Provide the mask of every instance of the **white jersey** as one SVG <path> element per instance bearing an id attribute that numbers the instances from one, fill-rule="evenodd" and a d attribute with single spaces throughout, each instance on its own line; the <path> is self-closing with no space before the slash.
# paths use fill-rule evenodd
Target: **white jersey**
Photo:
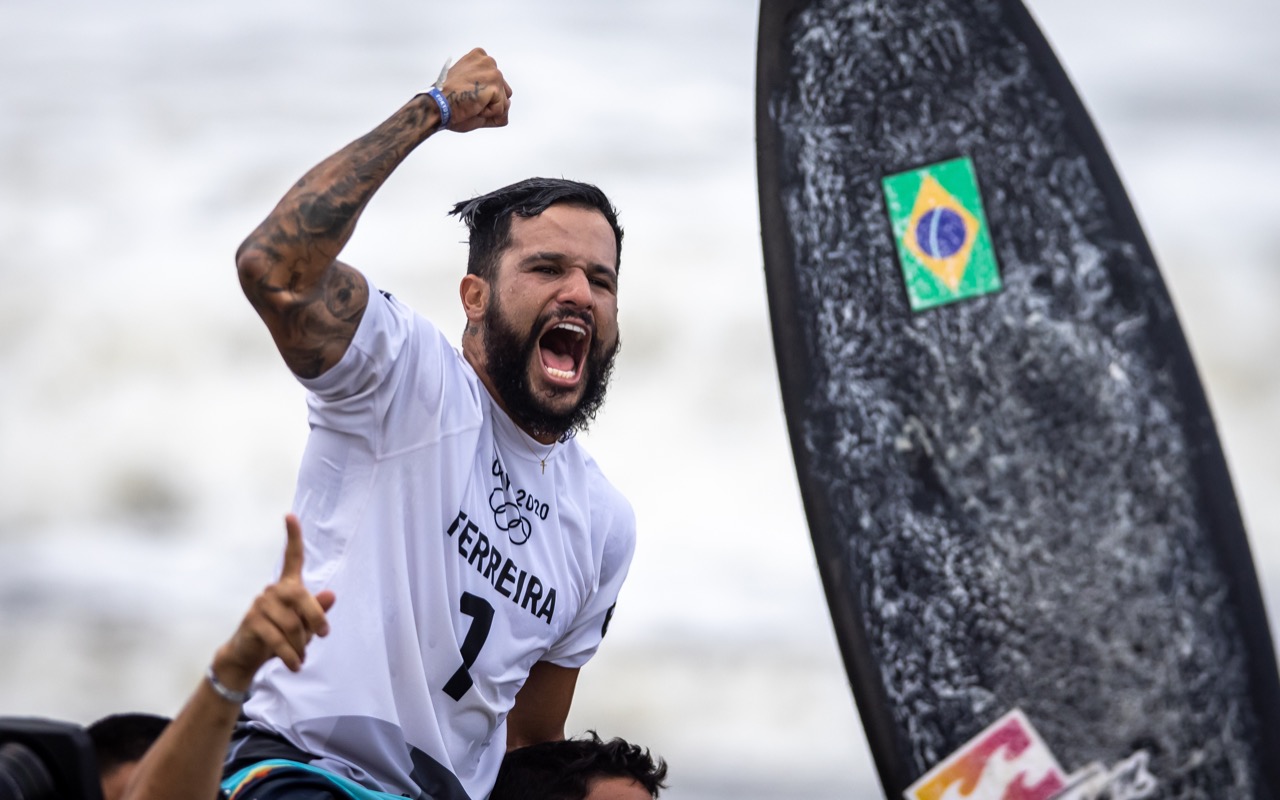
<path id="1" fill-rule="evenodd" d="M 535 661 L 573 668 L 583 665 L 598 647 L 634 551 L 633 510 L 573 438 L 550 449 L 524 434 L 496 404 L 470 366 L 431 323 L 371 286 L 368 307 L 347 351 L 339 363 L 318 378 L 308 380 L 311 433 L 300 470 L 295 506 L 306 536 L 304 579 L 311 592 L 332 588 L 338 600 L 328 615 L 331 635 L 311 642 L 303 669 L 294 675 L 275 659 L 260 672 L 245 713 L 255 727 L 276 732 L 294 746 L 318 757 L 311 763 L 381 791 L 434 800 L 477 800 L 488 794 L 505 750 L 507 713 Z"/>

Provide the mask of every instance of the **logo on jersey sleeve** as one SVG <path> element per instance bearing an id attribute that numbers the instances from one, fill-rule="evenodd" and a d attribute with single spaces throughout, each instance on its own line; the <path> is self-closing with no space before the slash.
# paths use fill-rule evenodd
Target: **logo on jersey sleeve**
<path id="1" fill-rule="evenodd" d="M 961 158 L 886 177 L 882 183 L 910 306 L 916 311 L 1000 290 L 1002 286 L 972 162 L 969 158 Z"/>

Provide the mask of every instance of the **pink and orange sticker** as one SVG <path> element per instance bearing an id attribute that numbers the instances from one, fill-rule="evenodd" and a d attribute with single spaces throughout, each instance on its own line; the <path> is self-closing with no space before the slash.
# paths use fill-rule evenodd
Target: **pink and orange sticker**
<path id="1" fill-rule="evenodd" d="M 1022 711 L 1015 709 L 999 719 L 923 776 L 904 793 L 905 800 L 1049 800 L 1067 786 L 1067 776 Z"/>

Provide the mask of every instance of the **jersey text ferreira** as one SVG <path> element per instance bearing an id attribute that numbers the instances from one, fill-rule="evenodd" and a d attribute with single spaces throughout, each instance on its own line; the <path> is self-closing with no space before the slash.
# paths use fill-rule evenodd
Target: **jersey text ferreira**
<path id="1" fill-rule="evenodd" d="M 469 519 L 465 511 L 460 511 L 445 533 L 450 537 L 457 535 L 457 553 L 501 594 L 537 618 L 543 618 L 548 625 L 552 623 L 556 599 L 556 588 L 547 585 L 539 578 L 520 567 L 509 557 L 505 557 L 499 549 L 479 527 Z"/>

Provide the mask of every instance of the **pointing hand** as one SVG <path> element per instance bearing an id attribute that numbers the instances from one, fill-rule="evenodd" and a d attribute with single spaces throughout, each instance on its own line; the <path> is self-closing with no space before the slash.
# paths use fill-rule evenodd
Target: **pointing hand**
<path id="1" fill-rule="evenodd" d="M 266 587 L 255 600 L 232 638 L 219 649 L 214 659 L 214 670 L 220 682 L 234 690 L 246 690 L 258 669 L 273 657 L 279 657 L 292 672 L 301 669 L 307 647 L 313 636 L 327 636 L 329 629 L 326 613 L 337 599 L 332 591 L 326 590 L 312 595 L 302 582 L 304 547 L 300 523 L 294 514 L 285 517 L 287 539 L 282 570 L 278 581 Z"/>

